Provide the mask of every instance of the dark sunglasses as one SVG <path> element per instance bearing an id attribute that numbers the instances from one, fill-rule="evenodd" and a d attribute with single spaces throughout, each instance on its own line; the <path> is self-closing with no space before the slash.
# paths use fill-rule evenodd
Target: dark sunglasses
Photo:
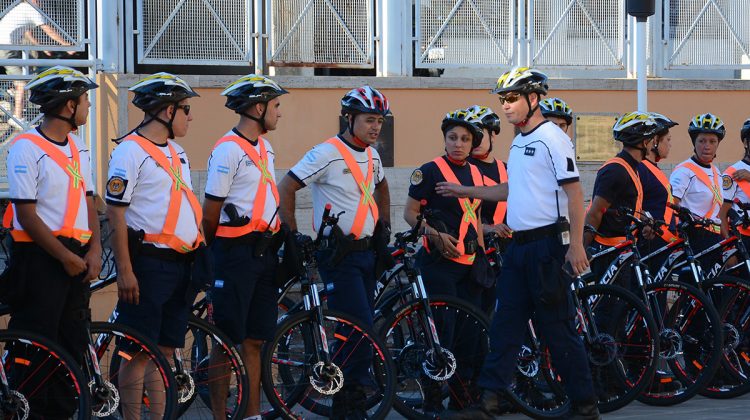
<path id="1" fill-rule="evenodd" d="M 184 104 L 186 105 L 176 105 L 176 108 L 182 109 L 185 114 L 185 115 L 189 115 L 191 107 L 189 104 Z"/>
<path id="2" fill-rule="evenodd" d="M 501 104 L 509 103 L 509 104 L 517 102 L 520 98 L 520 95 L 517 93 L 510 93 L 506 95 L 501 95 L 499 96 L 499 100 Z"/>

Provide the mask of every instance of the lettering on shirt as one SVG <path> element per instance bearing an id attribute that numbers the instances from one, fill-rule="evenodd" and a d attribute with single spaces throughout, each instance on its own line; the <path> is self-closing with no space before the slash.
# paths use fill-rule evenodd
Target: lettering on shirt
<path id="1" fill-rule="evenodd" d="M 529 156 L 534 156 L 535 154 L 536 148 L 527 146 L 525 149 L 524 154 L 524 155 Z"/>

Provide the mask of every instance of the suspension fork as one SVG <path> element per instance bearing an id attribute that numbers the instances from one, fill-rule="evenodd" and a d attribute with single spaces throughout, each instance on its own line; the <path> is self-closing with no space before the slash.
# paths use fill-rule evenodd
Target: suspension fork
<path id="1" fill-rule="evenodd" d="M 312 330 L 308 332 L 312 339 L 315 346 L 317 361 L 322 362 L 326 365 L 331 364 L 331 358 L 326 334 L 324 326 L 324 319 L 323 310 L 320 299 L 320 295 L 316 285 L 310 281 L 309 275 L 305 275 L 302 280 L 303 298 L 304 309 L 312 315 Z"/>
<path id="2" fill-rule="evenodd" d="M 439 350 L 441 346 L 429 300 L 419 269 L 412 267 L 407 267 L 407 275 L 410 280 L 413 295 L 421 302 L 422 310 L 420 316 L 422 324 L 429 329 L 429 334 L 425 334 L 427 338 L 429 346 L 436 351 L 435 354 L 441 354 L 437 350 Z"/>
<path id="3" fill-rule="evenodd" d="M 592 332 L 594 336 L 598 335 L 598 328 L 593 320 L 591 316 L 591 309 L 589 301 L 582 302 L 578 295 L 582 281 L 580 276 L 577 276 L 574 280 L 571 286 L 571 293 L 576 311 L 576 316 L 578 317 L 582 330 L 585 335 L 585 341 L 590 344 L 593 343 Z"/>
<path id="4" fill-rule="evenodd" d="M 664 322 L 657 296 L 648 294 L 646 290 L 646 286 L 651 284 L 651 277 L 648 268 L 642 267 L 639 260 L 634 265 L 634 269 L 642 294 L 643 302 L 646 303 L 648 308 L 655 320 L 660 331 L 664 329 Z M 646 280 L 644 283 L 644 276 Z"/>

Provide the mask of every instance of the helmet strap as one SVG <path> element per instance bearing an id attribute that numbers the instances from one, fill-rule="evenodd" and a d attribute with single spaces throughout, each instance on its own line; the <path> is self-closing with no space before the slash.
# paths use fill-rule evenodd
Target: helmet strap
<path id="1" fill-rule="evenodd" d="M 54 118 L 59 119 L 66 122 L 71 125 L 71 131 L 77 130 L 78 126 L 76 121 L 76 117 L 78 105 L 78 99 L 68 99 L 74 101 L 73 114 L 69 117 L 64 117 L 58 114 L 44 114 L 46 116 Z"/>
<path id="2" fill-rule="evenodd" d="M 265 107 L 264 107 L 260 117 L 255 117 L 249 114 L 245 111 L 239 112 L 239 114 L 257 122 L 260 125 L 262 133 L 260 134 L 264 134 L 268 132 L 266 128 L 265 122 L 265 118 L 267 110 L 268 107 L 266 102 Z M 251 105 L 252 106 L 256 104 Z"/>
<path id="3" fill-rule="evenodd" d="M 523 95 L 526 101 L 529 110 L 527 114 L 525 119 L 520 122 L 512 124 L 518 128 L 523 127 L 527 125 L 529 120 L 533 115 L 539 107 L 538 102 L 536 106 L 532 108 L 530 103 L 529 94 L 530 93 L 524 93 Z"/>
<path id="4" fill-rule="evenodd" d="M 177 112 L 176 103 L 174 103 L 161 108 L 154 113 L 147 111 L 144 112 L 148 117 L 143 120 L 132 132 L 137 130 L 142 127 L 148 124 L 152 121 L 156 121 L 160 123 L 166 127 L 168 131 L 168 139 L 174 139 L 174 135 L 172 125 Z M 170 121 L 165 121 L 157 116 L 162 111 L 168 108 L 171 105 L 176 105 L 173 113 L 169 120 Z"/>
<path id="5" fill-rule="evenodd" d="M 352 139 L 353 144 L 358 147 L 363 148 L 367 148 L 369 145 L 356 136 L 353 131 L 354 123 L 356 116 L 355 114 L 346 114 L 348 122 L 348 131 Z"/>

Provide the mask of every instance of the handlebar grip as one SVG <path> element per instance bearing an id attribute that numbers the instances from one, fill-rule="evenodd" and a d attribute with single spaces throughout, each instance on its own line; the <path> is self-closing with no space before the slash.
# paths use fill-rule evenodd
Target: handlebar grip
<path id="1" fill-rule="evenodd" d="M 331 203 L 326 203 L 322 217 L 323 224 L 330 216 L 330 214 L 332 207 Z"/>

